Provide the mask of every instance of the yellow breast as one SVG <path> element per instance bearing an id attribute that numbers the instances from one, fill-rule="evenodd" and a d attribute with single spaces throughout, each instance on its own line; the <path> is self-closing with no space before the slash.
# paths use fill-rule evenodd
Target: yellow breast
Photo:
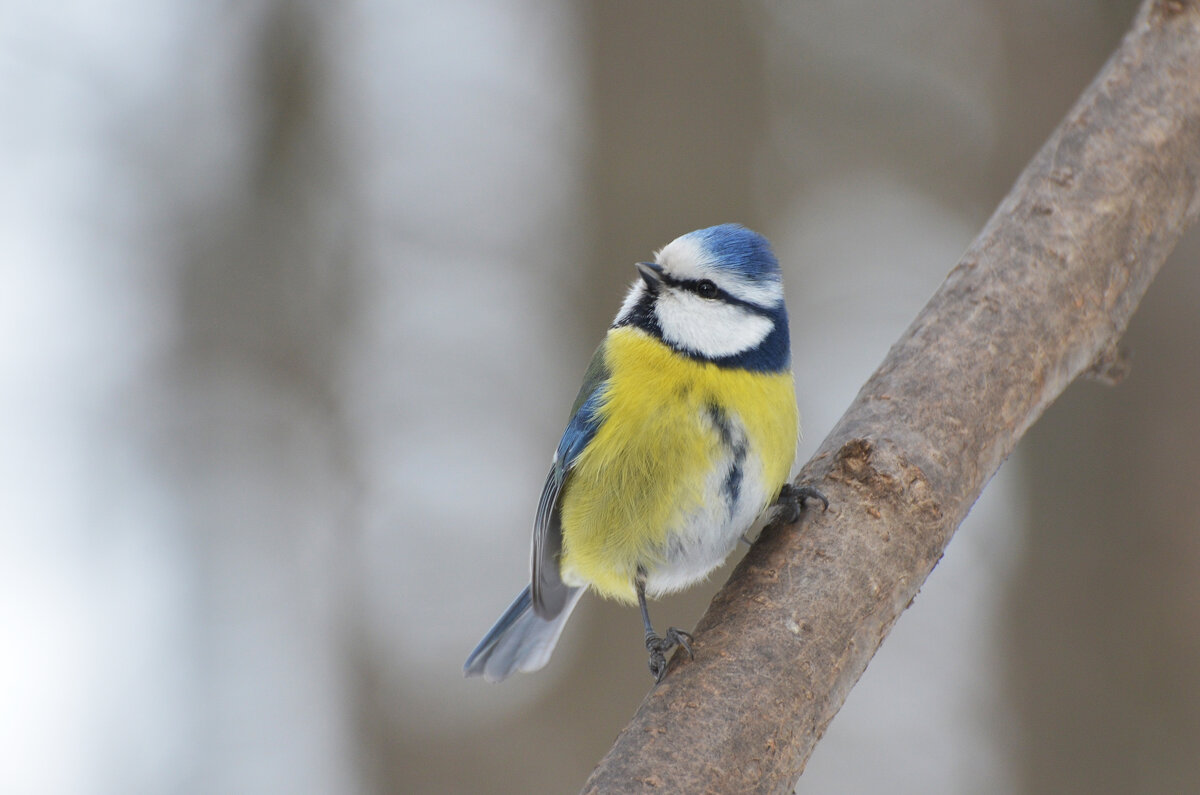
<path id="1" fill-rule="evenodd" d="M 633 580 L 639 565 L 651 571 L 662 559 L 669 534 L 679 530 L 681 519 L 700 511 L 713 496 L 707 486 L 715 463 L 722 454 L 722 439 L 710 420 L 714 407 L 737 420 L 744 429 L 747 444 L 760 462 L 766 500 L 754 513 L 759 513 L 778 493 L 792 466 L 799 427 L 791 372 L 772 374 L 725 368 L 681 356 L 644 331 L 630 326 L 609 330 L 603 353 L 610 378 L 602 396 L 599 431 L 576 460 L 561 495 L 563 550 L 560 565 L 565 581 L 589 585 L 603 595 L 631 602 L 636 599 Z M 738 536 L 748 528 L 733 529 Z"/>

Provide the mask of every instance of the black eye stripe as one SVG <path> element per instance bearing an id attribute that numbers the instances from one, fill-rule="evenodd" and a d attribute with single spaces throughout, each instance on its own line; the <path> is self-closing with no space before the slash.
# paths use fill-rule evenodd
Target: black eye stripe
<path id="1" fill-rule="evenodd" d="M 736 297 L 727 292 L 708 279 L 679 279 L 663 273 L 660 277 L 663 284 L 669 287 L 686 290 L 709 300 L 717 299 L 729 304 L 740 307 L 760 315 L 771 316 L 771 310 Z M 711 294 L 701 293 L 699 287 L 703 284 L 713 285 Z"/>
<path id="2" fill-rule="evenodd" d="M 663 275 L 662 281 L 669 286 L 686 290 L 707 298 L 732 298 L 711 280 L 707 279 L 679 279 Z"/>

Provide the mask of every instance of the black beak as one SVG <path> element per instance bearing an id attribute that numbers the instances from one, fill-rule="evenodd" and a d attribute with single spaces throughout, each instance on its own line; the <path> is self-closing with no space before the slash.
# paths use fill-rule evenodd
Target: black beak
<path id="1" fill-rule="evenodd" d="M 653 291 L 657 290 L 662 283 L 663 267 L 657 263 L 649 262 L 639 262 L 635 264 L 638 270 L 640 275 L 645 282 L 648 288 Z"/>

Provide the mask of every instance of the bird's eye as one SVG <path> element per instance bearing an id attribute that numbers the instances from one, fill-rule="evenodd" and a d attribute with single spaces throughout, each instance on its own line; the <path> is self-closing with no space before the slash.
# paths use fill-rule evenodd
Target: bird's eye
<path id="1" fill-rule="evenodd" d="M 696 283 L 695 292 L 702 297 L 710 299 L 716 297 L 718 293 L 718 289 L 714 282 L 710 280 L 704 279 Z"/>

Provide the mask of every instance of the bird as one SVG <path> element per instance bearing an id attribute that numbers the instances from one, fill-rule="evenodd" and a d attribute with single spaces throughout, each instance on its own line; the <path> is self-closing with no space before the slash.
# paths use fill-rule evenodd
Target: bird
<path id="1" fill-rule="evenodd" d="M 652 261 L 636 263 L 638 274 L 589 365 L 553 459 L 535 514 L 530 582 L 480 641 L 464 663 L 464 674 L 498 682 L 516 671 L 532 672 L 545 666 L 571 613 L 586 590 L 640 608 L 650 671 L 657 683 L 666 673 L 667 654 L 679 646 L 692 655 L 692 635 L 672 626 L 661 636 L 652 627 L 646 600 L 681 590 L 703 579 L 722 564 L 757 518 L 777 500 L 793 522 L 811 498 L 827 502 L 816 488 L 788 483 L 800 434 L 791 367 L 789 330 L 780 267 L 767 238 L 739 224 L 727 223 L 683 234 L 658 251 Z"/>

